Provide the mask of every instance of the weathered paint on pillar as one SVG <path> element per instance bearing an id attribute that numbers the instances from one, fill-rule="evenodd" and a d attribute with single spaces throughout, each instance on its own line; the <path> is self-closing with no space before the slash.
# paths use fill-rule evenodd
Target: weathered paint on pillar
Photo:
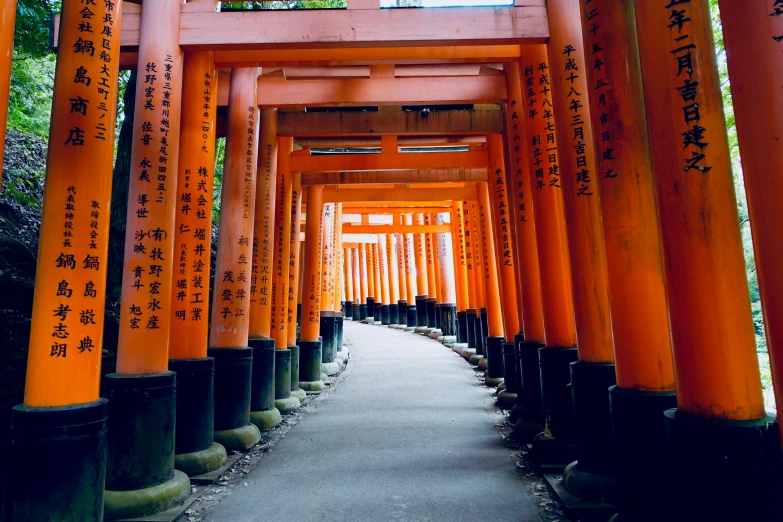
<path id="1" fill-rule="evenodd" d="M 395 235 L 397 260 L 398 264 L 399 290 L 400 296 L 400 300 L 407 302 L 407 274 L 405 258 L 405 235 L 400 233 Z M 394 224 L 401 224 L 401 214 L 394 214 Z"/>
<path id="2" fill-rule="evenodd" d="M 252 240 L 255 200 L 258 129 L 258 111 L 256 103 L 257 68 L 238 68 L 232 70 L 229 94 L 229 108 L 221 207 L 212 309 L 209 348 L 231 348 L 248 347 L 250 281 L 252 268 Z"/>
<path id="3" fill-rule="evenodd" d="M 486 182 L 477 183 L 478 191 L 478 209 L 483 259 L 482 268 L 486 292 L 485 296 L 488 322 L 488 336 L 495 337 L 504 337 L 498 273 L 496 261 L 492 222 L 492 209 L 489 196 L 489 190 Z"/>
<path id="4" fill-rule="evenodd" d="M 361 291 L 362 297 L 361 304 L 366 304 L 367 299 L 369 296 L 369 279 L 368 274 L 367 245 L 365 244 L 359 246 L 358 250 L 359 254 L 359 262 L 361 281 Z"/>
<path id="5" fill-rule="evenodd" d="M 534 103 L 528 107 L 523 102 L 523 95 L 521 73 L 518 62 L 504 64 L 507 91 L 509 95 L 505 113 L 506 134 L 509 163 L 507 167 L 508 197 L 510 206 L 513 207 L 517 270 L 519 296 L 519 324 L 527 341 L 545 341 L 543 311 L 534 208 L 531 191 L 532 187 L 528 171 L 529 166 L 522 154 L 527 140 L 524 121 L 524 111 L 541 111 Z"/>
<path id="6" fill-rule="evenodd" d="M 291 176 L 292 184 L 291 223 L 289 239 L 290 247 L 289 279 L 287 321 L 287 346 L 296 346 L 297 328 L 297 309 L 299 290 L 299 281 L 301 277 L 300 268 L 300 249 L 301 245 L 300 234 L 302 210 L 302 196 L 301 173 L 295 171 Z"/>
<path id="7" fill-rule="evenodd" d="M 322 257 L 321 261 L 322 271 L 321 294 L 321 311 L 329 311 L 333 310 L 333 304 L 334 294 L 331 286 L 333 265 L 332 260 L 334 243 L 333 245 L 334 211 L 335 203 L 326 203 L 324 206 L 324 221 L 322 233 L 323 249 L 321 253 Z"/>
<path id="8" fill-rule="evenodd" d="M 300 332 L 300 341 L 314 342 L 319 340 L 321 299 L 321 258 L 323 222 L 323 186 L 309 186 L 308 190 L 304 258 L 302 305 Z"/>
<path id="9" fill-rule="evenodd" d="M 110 11 L 103 2 L 91 8 L 102 19 L 114 20 L 113 36 L 96 39 L 95 46 L 102 40 L 109 48 L 105 53 L 75 52 L 73 47 L 62 46 L 58 49 L 37 266 L 24 399 L 24 405 L 32 407 L 47 407 L 89 403 L 98 399 L 102 350 L 110 201 L 117 94 L 116 89 L 119 55 L 119 25 L 121 17 L 121 3 L 117 1 Z M 82 5 L 76 1 L 64 2 L 59 33 L 64 42 L 84 41 L 77 27 L 83 22 Z M 15 2 L 6 2 L 1 12 L 2 38 L 13 40 Z M 9 62 L 0 66 L 10 71 L 10 45 L 2 50 Z"/>
<path id="10" fill-rule="evenodd" d="M 419 233 L 415 235 L 416 274 L 417 280 L 417 287 L 420 295 L 429 295 L 428 274 L 425 234 Z M 425 225 L 424 213 L 415 213 L 414 218 L 415 225 Z"/>
<path id="11" fill-rule="evenodd" d="M 415 306 L 415 298 L 418 294 L 417 285 L 414 248 L 414 234 L 410 233 L 405 233 L 405 266 L 406 272 L 407 294 L 408 297 L 407 302 L 409 306 Z M 410 214 L 405 214 L 403 218 L 406 225 L 412 225 L 412 218 Z"/>
<path id="12" fill-rule="evenodd" d="M 354 291 L 353 270 L 352 249 L 344 249 L 344 260 L 345 258 L 344 266 L 345 292 L 345 302 L 354 302 Z"/>
<path id="13" fill-rule="evenodd" d="M 779 116 L 783 112 L 783 5 L 773 0 L 740 3 L 721 0 L 720 5 L 724 39 L 743 169 L 743 174 L 753 235 L 756 265 L 775 394 L 777 404 L 783 406 L 783 323 L 776 318 L 783 317 L 783 269 L 780 262 L 783 257 L 783 212 L 780 202 L 783 191 L 783 122 Z M 756 74 L 762 70 L 766 79 L 760 80 Z"/>
<path id="14" fill-rule="evenodd" d="M 452 303 L 456 304 L 456 293 L 454 272 L 453 247 L 451 238 L 449 233 L 437 233 L 439 263 L 442 297 L 440 302 L 445 303 Z M 441 225 L 446 224 L 447 213 L 438 213 L 436 216 L 436 224 Z"/>
<path id="15" fill-rule="evenodd" d="M 475 305 L 477 310 L 485 307 L 486 303 L 485 297 L 486 289 L 484 278 L 481 230 L 478 208 L 478 202 L 469 201 L 469 210 L 470 216 L 473 251 L 473 260 L 476 297 Z"/>
<path id="16" fill-rule="evenodd" d="M 367 258 L 367 265 L 368 287 L 368 297 L 377 298 L 377 290 L 375 286 L 375 267 L 374 258 L 373 245 L 369 243 L 365 245 Z"/>
<path id="17" fill-rule="evenodd" d="M 293 191 L 292 175 L 290 169 L 290 154 L 293 148 L 293 139 L 289 137 L 279 137 L 278 142 L 279 152 L 278 159 L 274 235 L 274 268 L 273 272 L 274 284 L 272 288 L 272 303 L 273 301 L 271 328 L 271 336 L 275 341 L 275 349 L 284 351 L 288 346 L 287 324 L 288 316 L 288 290 L 290 283 L 289 279 L 291 218 Z"/>
<path id="18" fill-rule="evenodd" d="M 380 243 L 375 243 L 371 245 L 372 255 L 372 270 L 374 279 L 375 303 L 379 305 L 382 303 L 382 281 L 380 257 Z M 380 321 L 380 318 L 376 319 Z"/>
<path id="19" fill-rule="evenodd" d="M 621 0 L 602 1 L 581 13 L 585 48 L 592 50 L 585 69 L 592 112 L 591 122 L 596 145 L 597 170 L 594 175 L 599 185 L 606 256 L 617 383 L 620 388 L 650 391 L 674 391 L 674 377 L 659 230 L 644 108 L 644 103 L 633 8 L 623 8 Z M 580 349 L 583 337 L 579 334 Z"/>
<path id="20" fill-rule="evenodd" d="M 253 237 L 253 262 L 251 276 L 249 337 L 253 339 L 269 338 L 271 329 L 274 246 L 273 234 L 275 211 L 275 196 L 277 184 L 278 141 L 277 132 L 277 109 L 261 109 L 259 114 L 260 124 L 258 155 L 257 180 Z"/>
<path id="21" fill-rule="evenodd" d="M 477 301 L 476 276 L 477 272 L 474 259 L 475 242 L 477 238 L 473 231 L 474 225 L 473 220 L 473 216 L 470 209 L 474 202 L 464 202 L 462 211 L 464 224 L 465 250 L 467 277 L 468 308 L 473 309 L 477 309 Z"/>
<path id="22" fill-rule="evenodd" d="M 16 10 L 16 0 L 5 0 L 2 6 L 0 6 L 0 128 L 2 132 L 0 135 L 0 162 L 4 157 L 4 144 L 7 121 L 12 61 Z"/>
<path id="23" fill-rule="evenodd" d="M 397 259 L 397 249 L 396 238 L 394 234 L 385 234 L 386 242 L 387 272 L 389 275 L 389 304 L 396 305 L 400 299 L 399 288 L 399 277 Z"/>
<path id="24" fill-rule="evenodd" d="M 341 312 L 342 290 L 343 283 L 342 278 L 343 271 L 342 264 L 342 232 L 343 218 L 342 203 L 336 203 L 334 219 L 335 225 L 333 229 L 333 267 L 332 272 L 333 276 L 332 280 L 333 290 L 333 310 L 337 312 Z"/>
<path id="25" fill-rule="evenodd" d="M 636 12 L 650 145 L 662 239 L 679 411 L 706 418 L 738 420 L 757 419 L 765 415 L 742 247 L 709 11 L 706 1 L 699 0 L 676 6 L 636 2 Z"/>
<path id="26" fill-rule="evenodd" d="M 463 210 L 463 201 L 452 201 L 451 221 L 452 229 L 452 246 L 454 259 L 456 283 L 457 311 L 461 312 L 466 311 L 469 306 L 467 271 L 467 261 L 465 241 L 465 232 Z"/>
<path id="27" fill-rule="evenodd" d="M 551 81 L 546 45 L 529 45 L 522 48 L 521 63 L 524 79 L 524 105 L 537 109 L 524 111 L 524 119 L 526 132 L 531 193 L 534 206 L 544 324 L 545 342 L 548 347 L 576 347 L 576 338 L 569 258 L 566 236 L 560 166 L 558 154 L 555 120 L 552 106 Z"/>
<path id="28" fill-rule="evenodd" d="M 435 256 L 433 252 L 434 244 L 432 232 L 424 234 L 426 253 L 427 270 L 428 292 L 429 297 L 437 298 L 438 290 L 436 283 L 435 270 Z M 424 213 L 424 224 L 429 225 L 433 224 L 432 213 Z"/>
<path id="29" fill-rule="evenodd" d="M 206 357 L 207 353 L 209 323 L 208 318 L 209 276 L 211 269 L 211 231 L 215 154 L 215 136 L 218 78 L 213 51 L 186 52 L 184 59 L 181 127 L 174 236 L 174 283 L 172 287 L 172 308 L 169 359 L 193 359 Z"/>
<path id="30" fill-rule="evenodd" d="M 387 235 L 382 234 L 378 236 L 379 262 L 379 268 L 381 283 L 381 294 L 382 304 L 388 306 L 390 303 L 390 293 L 389 270 L 389 261 L 387 249 Z"/>
<path id="31" fill-rule="evenodd" d="M 362 294 L 362 288 L 360 279 L 360 260 L 358 250 L 357 248 L 350 249 L 351 253 L 352 263 L 353 276 L 354 296 L 354 302 L 362 303 L 364 298 Z"/>
<path id="32" fill-rule="evenodd" d="M 141 11 L 137 86 L 135 108 L 122 288 L 120 307 L 117 374 L 143 374 L 167 371 L 171 309 L 171 295 L 176 199 L 176 178 L 178 165 L 183 57 L 178 44 L 177 33 L 170 28 L 179 26 L 179 4 L 175 2 L 155 2 Z M 74 76 L 88 77 L 95 72 L 88 70 Z M 92 82 L 101 81 L 92 76 Z M 105 82 L 116 81 L 115 77 Z"/>
<path id="33" fill-rule="evenodd" d="M 506 179 L 502 136 L 498 134 L 487 134 L 488 159 L 488 175 L 492 183 L 492 188 L 489 192 L 493 211 L 493 220 L 500 290 L 502 300 L 504 329 L 506 342 L 514 342 L 514 335 L 520 332 L 517 297 L 516 270 L 512 253 L 514 249 L 512 223 L 509 210 L 509 193 L 506 187 Z"/>
<path id="34" fill-rule="evenodd" d="M 599 174 L 592 131 L 585 58 L 579 6 L 579 0 L 552 0 L 547 6 L 553 29 L 549 42 L 552 88 L 555 117 L 557 122 L 561 178 L 571 272 L 572 290 L 580 361 L 595 363 L 611 363 L 614 358 L 611 329 L 601 208 L 597 178 Z"/>

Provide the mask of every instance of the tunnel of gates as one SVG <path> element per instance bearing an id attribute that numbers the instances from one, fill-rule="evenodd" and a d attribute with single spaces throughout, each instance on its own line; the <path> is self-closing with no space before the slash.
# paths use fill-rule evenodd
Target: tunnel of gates
<path id="1" fill-rule="evenodd" d="M 8 520 L 95 520 L 148 515 L 183 500 L 191 477 L 221 467 L 228 449 L 246 449 L 340 368 L 343 320 L 371 320 L 440 337 L 486 371 L 487 385 L 504 387 L 497 401 L 511 410 L 515 437 L 532 444 L 534 460 L 546 469 L 565 468 L 565 487 L 575 496 L 614 502 L 624 520 L 743 520 L 760 515 L 780 520 L 780 442 L 776 420 L 764 408 L 708 0 L 516 0 L 512 7 L 380 10 L 378 0 L 348 0 L 347 10 L 222 12 L 215 1 L 64 0 L 52 33 L 57 59 L 44 205 L 24 403 L 14 408 L 11 478 L 4 483 L 4 514 Z M 783 283 L 780 197 L 783 193 L 783 1 L 719 0 L 773 376 L 781 380 Z M 118 70 L 138 71 L 116 374 L 100 374 Z M 209 277 L 216 135 L 227 139 L 214 282 Z M 3 77 L 9 71 L 15 2 L 5 2 L 0 22 Z"/>

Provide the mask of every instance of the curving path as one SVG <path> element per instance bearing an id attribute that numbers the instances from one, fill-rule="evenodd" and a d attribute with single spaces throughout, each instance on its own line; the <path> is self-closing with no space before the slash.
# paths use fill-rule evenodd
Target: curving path
<path id="1" fill-rule="evenodd" d="M 493 426 L 500 418 L 487 412 L 490 391 L 478 385 L 474 372 L 463 360 L 441 344 L 420 335 L 345 321 L 345 336 L 352 352 L 345 379 L 331 396 L 312 404 L 310 411 L 273 449 L 248 477 L 252 484 L 232 491 L 208 515 L 210 521 L 407 521 L 540 521 L 537 510 L 514 471 L 514 464 Z"/>

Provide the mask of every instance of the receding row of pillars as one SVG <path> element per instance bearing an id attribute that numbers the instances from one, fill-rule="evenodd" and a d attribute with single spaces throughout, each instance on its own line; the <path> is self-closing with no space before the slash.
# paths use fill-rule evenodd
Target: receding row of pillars
<path id="1" fill-rule="evenodd" d="M 84 52 L 65 44 L 59 47 L 25 399 L 12 413 L 14 480 L 6 484 L 6 511 L 12 519 L 47 519 L 66 510 L 81 520 L 129 516 L 148 514 L 147 494 L 175 503 L 189 492 L 188 474 L 222 464 L 226 448 L 250 447 L 307 393 L 323 389 L 322 370 L 340 371 L 341 300 L 355 318 L 385 318 L 397 300 L 397 324 L 431 326 L 430 302 L 442 305 L 434 326 L 464 345 L 474 363 L 487 365 L 487 384 L 502 384 L 516 424 L 515 436 L 533 443 L 533 455 L 542 466 L 567 465 L 565 487 L 588 497 L 615 479 L 615 501 L 624 520 L 657 520 L 780 515 L 773 491 L 780 483 L 779 429 L 764 408 L 708 1 L 549 0 L 549 43 L 521 45 L 521 61 L 505 64 L 508 94 L 505 135 L 488 135 L 488 182 L 477 183 L 477 201 L 454 202 L 448 214 L 451 234 L 390 234 L 360 248 L 342 248 L 340 204 L 324 203 L 322 187 L 309 186 L 304 251 L 299 242 L 303 190 L 300 176 L 287 166 L 293 140 L 276 136 L 274 109 L 257 109 L 257 68 L 232 70 L 227 141 L 214 283 L 210 265 L 217 73 L 211 51 L 183 52 L 178 46 L 179 4 L 147 1 L 141 14 L 137 85 L 116 374 L 100 375 L 122 2 L 63 3 L 59 41 L 78 42 L 85 16 L 107 28 L 100 52 Z M 780 227 L 780 146 L 783 13 L 776 0 L 742 3 L 723 0 L 720 4 L 774 380 L 779 380 Z M 400 211 L 395 224 L 445 223 L 446 215 Z M 48 474 L 29 462 L 30 455 L 47 466 Z"/>

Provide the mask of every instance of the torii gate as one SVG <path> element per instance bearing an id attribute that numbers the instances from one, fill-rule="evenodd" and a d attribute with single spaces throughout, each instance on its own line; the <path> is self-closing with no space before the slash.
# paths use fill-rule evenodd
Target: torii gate
<path id="1" fill-rule="evenodd" d="M 25 403 L 14 409 L 14 480 L 6 493 L 12 518 L 44 519 L 71 516 L 83 520 L 110 518 L 143 516 L 186 497 L 191 476 L 225 460 L 225 447 L 248 448 L 281 412 L 298 406 L 297 392 L 320 387 L 322 298 L 337 306 L 334 265 L 342 235 L 340 204 L 393 209 L 398 256 L 398 294 L 415 303 L 418 278 L 429 274 L 422 230 L 435 226 L 438 248 L 460 263 L 440 262 L 440 283 L 455 279 L 459 339 L 471 342 L 467 310 L 477 313 L 471 339 L 487 367 L 487 384 L 505 382 L 507 400 L 518 400 L 516 436 L 533 444 L 533 455 L 542 465 L 567 465 L 565 487 L 584 496 L 615 479 L 623 518 L 767 517 L 774 508 L 733 500 L 775 494 L 780 446 L 772 419 L 764 411 L 707 0 L 518 0 L 510 7 L 380 10 L 378 1 L 349 0 L 347 10 L 222 12 L 213 0 L 64 3 L 53 37 L 58 57 Z M 720 0 L 746 180 L 774 378 L 780 383 L 780 241 L 781 118 L 768 117 L 783 111 L 781 45 L 783 10 L 779 0 Z M 99 393 L 108 219 L 118 70 L 133 67 L 138 71 L 118 369 L 104 381 L 104 400 Z M 397 109 L 375 116 L 287 115 L 283 108 L 487 103 L 504 105 L 499 128 L 491 115 L 471 132 L 451 129 L 443 117 L 431 124 Z M 226 160 L 210 338 L 207 342 L 208 257 L 215 137 L 219 106 L 225 106 Z M 381 153 L 340 157 L 293 150 L 298 136 L 350 141 L 374 135 L 379 127 Z M 352 251 L 353 284 L 368 305 L 368 257 L 382 296 L 389 280 L 376 277 L 394 249 L 388 241 Z M 485 136 L 484 147 L 468 142 L 466 153 L 402 153 L 400 136 Z M 300 224 L 305 191 L 307 203 L 300 340 L 292 333 L 291 295 L 297 287 Z M 1 70 L 9 70 L 13 17 L 6 1 L 0 20 Z M 436 189 L 437 197 L 394 185 L 431 181 L 467 185 Z M 344 187 L 350 183 L 390 184 L 382 190 Z M 759 67 L 775 81 L 752 81 Z M 442 232 L 448 212 L 451 246 Z M 49 432 L 66 433 L 53 443 Z"/>

